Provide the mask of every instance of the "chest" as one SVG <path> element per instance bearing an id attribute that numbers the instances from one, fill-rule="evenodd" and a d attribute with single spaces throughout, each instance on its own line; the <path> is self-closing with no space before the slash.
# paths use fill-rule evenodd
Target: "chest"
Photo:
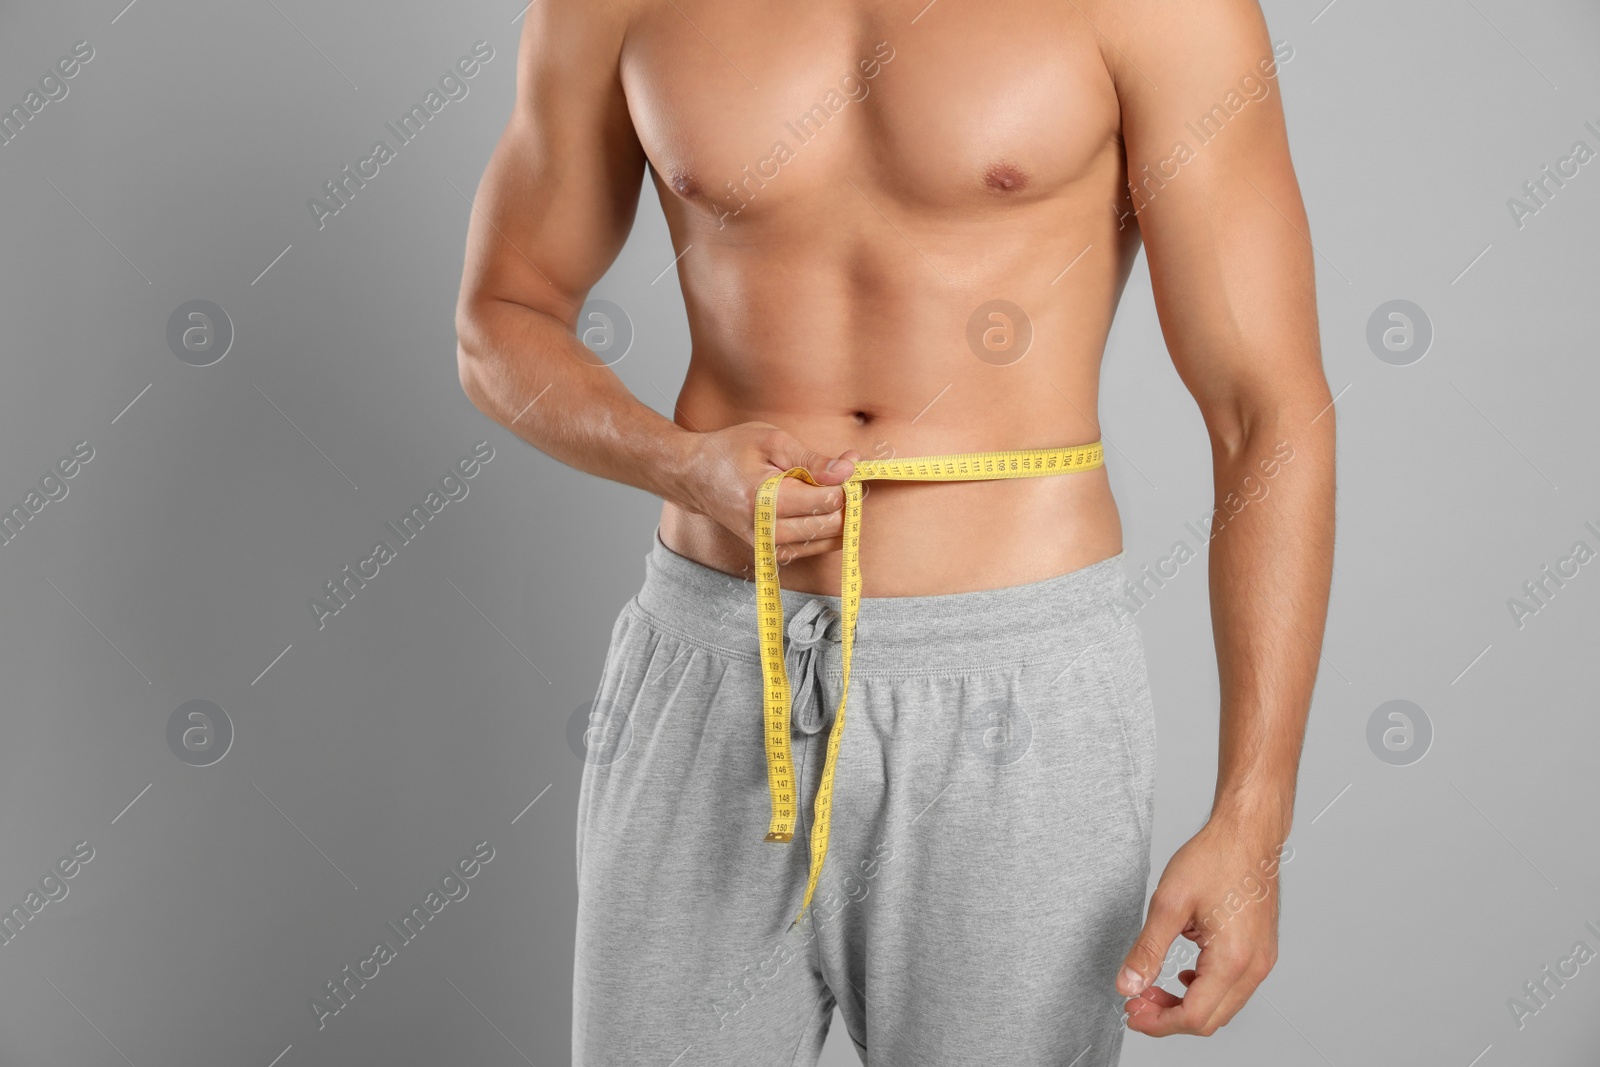
<path id="1" fill-rule="evenodd" d="M 973 209 L 1050 197 L 1081 177 L 1114 150 L 1120 110 L 1092 29 L 1072 4 L 1009 2 L 826 0 L 820 3 L 780 4 L 734 0 L 670 0 L 645 3 L 629 31 L 622 58 L 622 78 L 636 132 L 667 193 L 714 214 L 757 215 L 800 203 L 809 206 L 871 190 L 917 209 Z"/>

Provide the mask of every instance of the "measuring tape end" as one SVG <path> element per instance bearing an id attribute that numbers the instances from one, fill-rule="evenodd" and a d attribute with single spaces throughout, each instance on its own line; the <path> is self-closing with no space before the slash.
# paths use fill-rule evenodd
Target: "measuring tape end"
<path id="1" fill-rule="evenodd" d="M 788 843 L 792 840 L 793 834 L 789 832 L 783 832 L 776 831 L 767 833 L 764 839 L 765 842 Z"/>

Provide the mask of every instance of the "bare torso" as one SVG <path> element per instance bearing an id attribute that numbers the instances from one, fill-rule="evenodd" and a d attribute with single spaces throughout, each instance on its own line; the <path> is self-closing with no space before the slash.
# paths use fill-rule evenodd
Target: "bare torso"
<path id="1" fill-rule="evenodd" d="M 829 2 L 764 9 L 760 19 L 735 0 L 680 5 L 644 0 L 629 27 L 621 59 L 622 87 L 673 237 L 693 341 L 690 365 L 673 418 L 698 432 L 759 419 L 780 426 L 820 453 L 857 449 L 864 458 L 1047 447 L 1096 441 L 1100 360 L 1112 317 L 1138 246 L 1138 228 L 1127 214 L 1119 104 L 1092 28 L 1075 6 L 1028 2 L 975 6 Z M 1121 549 L 1121 526 L 1104 469 L 1069 475 L 999 482 L 867 484 L 860 558 L 865 596 L 899 596 L 967 591 L 1037 581 L 1103 560 Z M 716 522 L 665 502 L 660 535 L 672 550 L 727 573 L 751 576 L 751 547 Z M 784 565 L 784 588 L 836 594 L 841 554 L 832 551 Z M 973 320 L 980 307 L 998 299 L 1023 310 L 1017 316 Z"/>
<path id="2" fill-rule="evenodd" d="M 1298 764 L 1326 615 L 1334 538 L 1334 399 L 1322 370 L 1309 225 L 1291 163 L 1276 70 L 1294 48 L 1272 43 L 1258 0 L 1070 0 L 814 0 L 786 5 L 730 0 L 541 0 L 525 9 L 515 104 L 474 199 L 456 313 L 458 371 L 465 394 L 488 416 L 555 460 L 662 498 L 661 533 L 668 547 L 727 574 L 750 576 L 753 489 L 773 472 L 846 454 L 866 458 L 1059 446 L 1094 442 L 1103 342 L 1141 240 L 1171 364 L 1205 420 L 1217 506 L 1230 508 L 1226 532 L 1207 547 L 1219 695 L 1217 788 L 1205 823 L 1169 862 L 1117 981 L 1130 1031 L 1211 1035 L 1240 1009 L 1277 960 L 1277 905 L 1247 909 L 1202 950 L 1195 980 L 1180 999 L 1154 985 L 1168 946 L 1243 880 L 1258 879 L 1290 833 Z M 917 596 L 1024 584 L 1084 568 L 1121 550 L 1121 528 L 1104 469 L 1014 482 L 867 482 L 861 560 L 867 597 Z M 577 335 L 584 302 L 626 244 L 647 172 L 666 211 L 693 338 L 689 369 L 670 421 L 639 398 Z M 782 482 L 776 542 L 797 555 L 781 572 L 784 588 L 827 595 L 839 589 L 838 470 L 819 473 L 827 488 Z M 1028 348 L 974 344 L 971 335 L 1008 326 L 975 315 L 995 300 L 1017 306 L 1032 336 Z M 1272 506 L 1231 507 L 1238 492 L 1258 500 L 1270 478 Z M 1140 192 L 1136 222 L 1126 177 Z"/>

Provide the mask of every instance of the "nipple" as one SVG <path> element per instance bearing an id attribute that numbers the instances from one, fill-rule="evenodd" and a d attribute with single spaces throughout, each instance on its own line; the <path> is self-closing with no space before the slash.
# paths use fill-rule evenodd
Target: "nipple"
<path id="1" fill-rule="evenodd" d="M 991 165 L 985 172 L 985 182 L 988 187 L 1004 192 L 1021 191 L 1027 184 L 1027 176 L 1018 166 L 1007 162 L 999 162 Z"/>
<path id="2" fill-rule="evenodd" d="M 691 199 L 700 193 L 700 185 L 693 175 L 685 171 L 679 170 L 673 172 L 670 181 L 671 186 L 682 198 Z"/>

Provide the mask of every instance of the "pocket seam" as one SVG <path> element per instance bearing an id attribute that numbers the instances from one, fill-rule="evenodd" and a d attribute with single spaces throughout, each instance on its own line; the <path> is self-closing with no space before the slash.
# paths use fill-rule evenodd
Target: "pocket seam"
<path id="1" fill-rule="evenodd" d="M 1124 792 L 1142 836 L 1147 839 L 1152 835 L 1152 826 L 1144 805 L 1138 802 L 1137 795 L 1138 781 L 1143 775 L 1130 732 L 1130 719 L 1136 711 L 1135 702 L 1122 690 L 1120 664 L 1114 657 L 1128 654 L 1123 651 L 1113 651 L 1113 641 L 1107 640 L 1094 645 L 1092 657 L 1108 689 L 1117 695 L 1112 698 L 1113 710 L 1127 763 L 1129 777 Z"/>

